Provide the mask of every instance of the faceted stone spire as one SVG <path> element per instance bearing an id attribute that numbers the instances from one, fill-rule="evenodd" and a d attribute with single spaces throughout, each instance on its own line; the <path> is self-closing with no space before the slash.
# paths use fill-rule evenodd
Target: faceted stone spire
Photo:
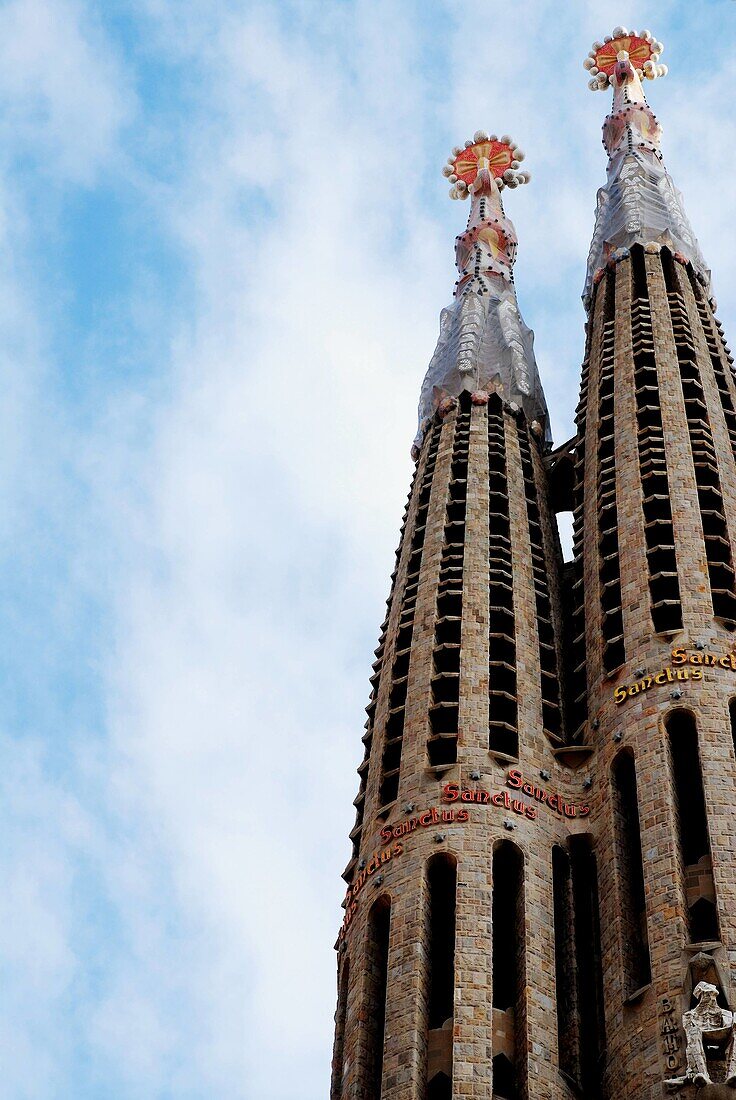
<path id="1" fill-rule="evenodd" d="M 481 395 L 498 391 L 506 401 L 522 406 L 530 421 L 538 421 L 547 433 L 547 410 L 533 351 L 533 334 L 521 318 L 514 288 L 512 271 L 518 242 L 513 224 L 505 215 L 500 192 L 505 187 L 514 188 L 529 181 L 529 173 L 518 170 L 523 154 L 507 135 L 500 138 L 478 130 L 472 140 L 454 149 L 443 171 L 453 185 L 449 195 L 454 199 L 472 198 L 467 230 L 456 239 L 456 262 L 459 274 L 455 287 L 453 304 L 441 312 L 439 340 L 422 386 L 419 408 L 419 429 L 415 444 L 415 455 L 436 409 L 447 399 L 457 398 L 464 390 Z"/>
<path id="2" fill-rule="evenodd" d="M 606 186 L 598 191 L 595 229 L 588 259 L 586 280 L 583 298 L 587 309 L 594 281 L 613 254 L 634 244 L 655 242 L 683 255 L 705 286 L 709 285 L 710 274 L 684 210 L 682 198 L 665 168 L 660 151 L 661 128 L 644 95 L 642 80 L 666 75 L 668 69 L 658 61 L 664 47 L 646 29 L 636 34 L 618 26 L 604 42 L 596 42 L 584 63 L 592 78 L 589 83 L 590 90 L 613 89 L 613 106 L 603 125 L 603 143 L 609 157 Z"/>

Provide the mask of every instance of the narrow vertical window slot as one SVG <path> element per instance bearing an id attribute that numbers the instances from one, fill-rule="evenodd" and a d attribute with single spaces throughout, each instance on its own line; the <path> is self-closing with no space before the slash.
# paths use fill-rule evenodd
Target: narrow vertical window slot
<path id="1" fill-rule="evenodd" d="M 489 494 L 489 749 L 512 758 L 518 757 L 518 733 L 515 616 L 504 415 L 500 397 L 494 394 L 487 405 L 488 427 Z"/>
<path id="2" fill-rule="evenodd" d="M 573 559 L 563 572 L 563 589 L 567 613 L 564 621 L 565 649 L 569 655 L 565 678 L 567 732 L 570 740 L 576 742 L 581 740 L 588 714 L 587 689 L 585 600 L 583 587 L 584 569 L 583 547 L 584 543 L 584 494 L 586 451 L 586 430 L 590 381 L 590 349 L 592 329 L 592 309 L 586 331 L 586 351 L 582 366 L 580 394 L 575 420 L 577 435 L 577 444 L 575 450 L 573 501 Z"/>
<path id="3" fill-rule="evenodd" d="M 527 1049 L 525 987 L 525 908 L 522 852 L 513 844 L 502 840 L 493 850 L 492 936 L 493 1072 L 493 1096 L 505 1100 L 526 1100 L 526 1053 Z"/>
<path id="4" fill-rule="evenodd" d="M 673 527 L 656 361 L 644 255 L 640 245 L 631 249 L 632 279 L 632 302 L 631 309 L 632 343 L 637 411 L 637 434 L 650 596 L 650 606 L 654 630 L 659 633 L 668 633 L 682 629 L 682 612 Z"/>
<path id="5" fill-rule="evenodd" d="M 543 726 L 546 735 L 556 744 L 562 744 L 559 679 L 555 630 L 548 575 L 548 564 L 531 449 L 534 445 L 525 422 L 520 422 L 518 434 L 524 481 L 536 611 L 540 666 Z"/>
<path id="6" fill-rule="evenodd" d="M 599 355 L 597 472 L 598 534 L 600 599 L 602 612 L 603 658 L 604 669 L 610 673 L 620 667 L 625 660 L 620 572 L 615 457 L 615 397 L 614 388 L 615 270 L 608 270 L 606 277 L 604 312 Z"/>
<path id="7" fill-rule="evenodd" d="M 677 279 L 671 254 L 663 250 L 661 255 L 669 305 L 670 315 L 677 353 L 682 391 L 685 405 L 703 532 L 714 616 L 730 629 L 736 628 L 736 596 L 735 577 L 715 446 L 698 364 L 697 353 L 685 304 Z"/>
<path id="8" fill-rule="evenodd" d="M 432 858 L 427 865 L 427 892 L 429 909 L 428 998 L 427 1100 L 451 1095 L 451 1090 L 453 1046 L 455 941 L 457 868 L 455 857 L 442 854 Z"/>
<path id="9" fill-rule="evenodd" d="M 736 458 L 736 410 L 731 389 L 728 384 L 727 372 L 731 373 L 731 358 L 724 343 L 719 325 L 712 312 L 710 305 L 706 302 L 702 288 L 695 276 L 692 267 L 688 267 L 688 273 L 714 374 L 725 419 L 733 456 Z M 727 368 L 724 361 L 729 364 Z"/>
<path id="10" fill-rule="evenodd" d="M 579 1011 L 581 1066 L 581 1083 L 584 1094 L 590 1100 L 599 1100 L 601 1093 L 601 1068 L 605 1037 L 598 886 L 596 861 L 587 836 L 574 836 L 569 841 L 572 874 L 576 956 L 578 985 L 577 992 Z"/>
<path id="11" fill-rule="evenodd" d="M 615 819 L 616 858 L 621 920 L 621 943 L 624 972 L 624 995 L 629 998 L 651 982 L 651 973 L 639 815 L 635 763 L 632 753 L 625 749 L 617 755 L 612 767 L 613 804 Z"/>
<path id="12" fill-rule="evenodd" d="M 374 903 L 369 915 L 365 962 L 366 984 L 366 999 L 364 1007 L 364 1066 L 366 1095 L 380 1100 L 382 1088 L 388 972 L 389 942 L 391 918 L 391 907 L 389 897 L 383 896 Z"/>
<path id="13" fill-rule="evenodd" d="M 440 566 L 436 614 L 429 719 L 428 754 L 432 766 L 452 765 L 457 759 L 458 716 L 459 710 L 459 659 L 462 616 L 466 497 L 470 433 L 471 404 L 469 394 L 465 393 L 461 396 L 455 419 L 450 477 L 446 503 L 443 545 Z M 448 623 L 456 624 L 456 631 L 448 631 Z"/>
<path id="14" fill-rule="evenodd" d="M 403 591 L 390 682 L 387 719 L 384 731 L 379 788 L 379 802 L 382 809 L 389 807 L 398 795 L 408 680 L 415 611 L 431 493 L 441 433 L 441 422 L 437 419 L 432 428 L 428 442 L 428 454 L 420 486 L 405 583 Z"/>
<path id="15" fill-rule="evenodd" d="M 559 1064 L 562 1073 L 580 1088 L 580 1029 L 577 998 L 577 968 L 575 946 L 575 931 L 571 868 L 569 855 L 562 847 L 554 846 L 552 854 L 554 918 L 555 958 L 555 984 Z"/>
<path id="16" fill-rule="evenodd" d="M 697 728 L 693 716 L 685 710 L 675 710 L 669 714 L 665 722 L 668 738 L 672 779 L 677 819 L 679 847 L 690 942 L 696 943 L 720 940 L 719 926 L 698 741 Z"/>

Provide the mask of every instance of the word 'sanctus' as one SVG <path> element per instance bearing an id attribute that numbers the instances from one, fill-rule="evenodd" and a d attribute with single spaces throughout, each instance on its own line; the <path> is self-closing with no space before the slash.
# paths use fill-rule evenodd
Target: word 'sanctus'
<path id="1" fill-rule="evenodd" d="M 620 685 L 614 689 L 613 696 L 617 705 L 621 705 L 628 699 L 657 686 L 684 680 L 703 681 L 703 667 L 709 667 L 736 671 L 736 653 L 718 654 L 697 650 L 689 653 L 685 648 L 677 647 L 671 651 L 671 666 L 666 667 L 653 674 L 649 674 L 630 684 Z"/>

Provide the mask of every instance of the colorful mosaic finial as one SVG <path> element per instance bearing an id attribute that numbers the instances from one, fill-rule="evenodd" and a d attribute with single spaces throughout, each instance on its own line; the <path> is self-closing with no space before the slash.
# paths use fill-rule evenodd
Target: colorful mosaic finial
<path id="1" fill-rule="evenodd" d="M 467 199 L 470 194 L 477 193 L 484 189 L 492 190 L 494 182 L 500 191 L 506 186 L 513 188 L 530 181 L 529 172 L 519 170 L 524 154 L 508 135 L 498 137 L 483 130 L 477 130 L 472 140 L 466 141 L 464 147 L 455 146 L 442 171 L 453 186 L 449 192 L 451 199 Z"/>
<path id="2" fill-rule="evenodd" d="M 667 66 L 658 64 L 664 45 L 655 39 L 648 29 L 637 33 L 620 26 L 614 29 L 612 34 L 606 36 L 603 42 L 596 41 L 582 66 L 592 75 L 588 85 L 591 91 L 605 90 L 611 85 L 616 86 L 625 83 L 635 72 L 639 79 L 655 79 L 667 74 Z"/>

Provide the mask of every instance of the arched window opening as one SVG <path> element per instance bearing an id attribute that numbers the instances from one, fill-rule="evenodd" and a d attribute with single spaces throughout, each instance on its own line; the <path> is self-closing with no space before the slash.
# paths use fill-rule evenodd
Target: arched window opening
<path id="1" fill-rule="evenodd" d="M 624 993 L 630 997 L 651 982 L 651 973 L 645 895 L 645 890 L 637 793 L 636 769 L 633 755 L 628 751 L 622 751 L 615 759 L 612 769 L 612 780 L 615 821 L 616 856 L 621 922 L 621 943 L 624 971 Z"/>
<path id="2" fill-rule="evenodd" d="M 349 959 L 345 957 L 340 968 L 338 978 L 338 1000 L 336 1014 L 336 1027 L 332 1065 L 331 1100 L 340 1100 L 342 1093 L 344 1048 L 349 980 Z"/>
<path id="3" fill-rule="evenodd" d="M 456 861 L 451 857 L 443 855 L 432 858 L 428 868 L 428 877 L 430 908 L 430 971 L 429 1024 L 430 1028 L 442 1027 L 453 1014 L 454 996 L 455 899 L 456 889 Z"/>
<path id="4" fill-rule="evenodd" d="M 519 849 L 512 842 L 502 841 L 493 851 L 492 952 L 493 1053 L 493 1094 L 506 1100 L 517 1100 L 524 1095 L 526 1038 L 524 901 L 523 858 Z"/>
<path id="5" fill-rule="evenodd" d="M 428 919 L 428 1007 L 427 1098 L 451 1096 L 451 1092 L 436 1091 L 444 1087 L 441 1078 L 446 1078 L 451 1083 L 452 1076 L 454 993 L 455 931 L 457 866 L 454 857 L 442 854 L 432 858 L 427 865 Z"/>
<path id="6" fill-rule="evenodd" d="M 575 952 L 575 932 L 570 858 L 565 850 L 555 845 L 552 856 L 555 945 L 555 981 L 559 1063 L 561 1071 L 578 1084 L 580 1079 L 580 1041 L 577 998 L 577 966 Z"/>
<path id="7" fill-rule="evenodd" d="M 380 1100 L 383 1064 L 388 973 L 388 962 L 391 909 L 389 897 L 383 896 L 376 901 L 369 914 L 366 960 L 365 1051 L 366 1077 L 369 1095 Z"/>
<path id="8" fill-rule="evenodd" d="M 681 861 L 690 943 L 719 940 L 719 933 L 714 882 L 696 724 L 692 714 L 683 710 L 675 710 L 666 719 Z"/>
<path id="9" fill-rule="evenodd" d="M 730 725 L 735 756 L 736 754 L 736 697 L 729 701 L 729 707 Z"/>

